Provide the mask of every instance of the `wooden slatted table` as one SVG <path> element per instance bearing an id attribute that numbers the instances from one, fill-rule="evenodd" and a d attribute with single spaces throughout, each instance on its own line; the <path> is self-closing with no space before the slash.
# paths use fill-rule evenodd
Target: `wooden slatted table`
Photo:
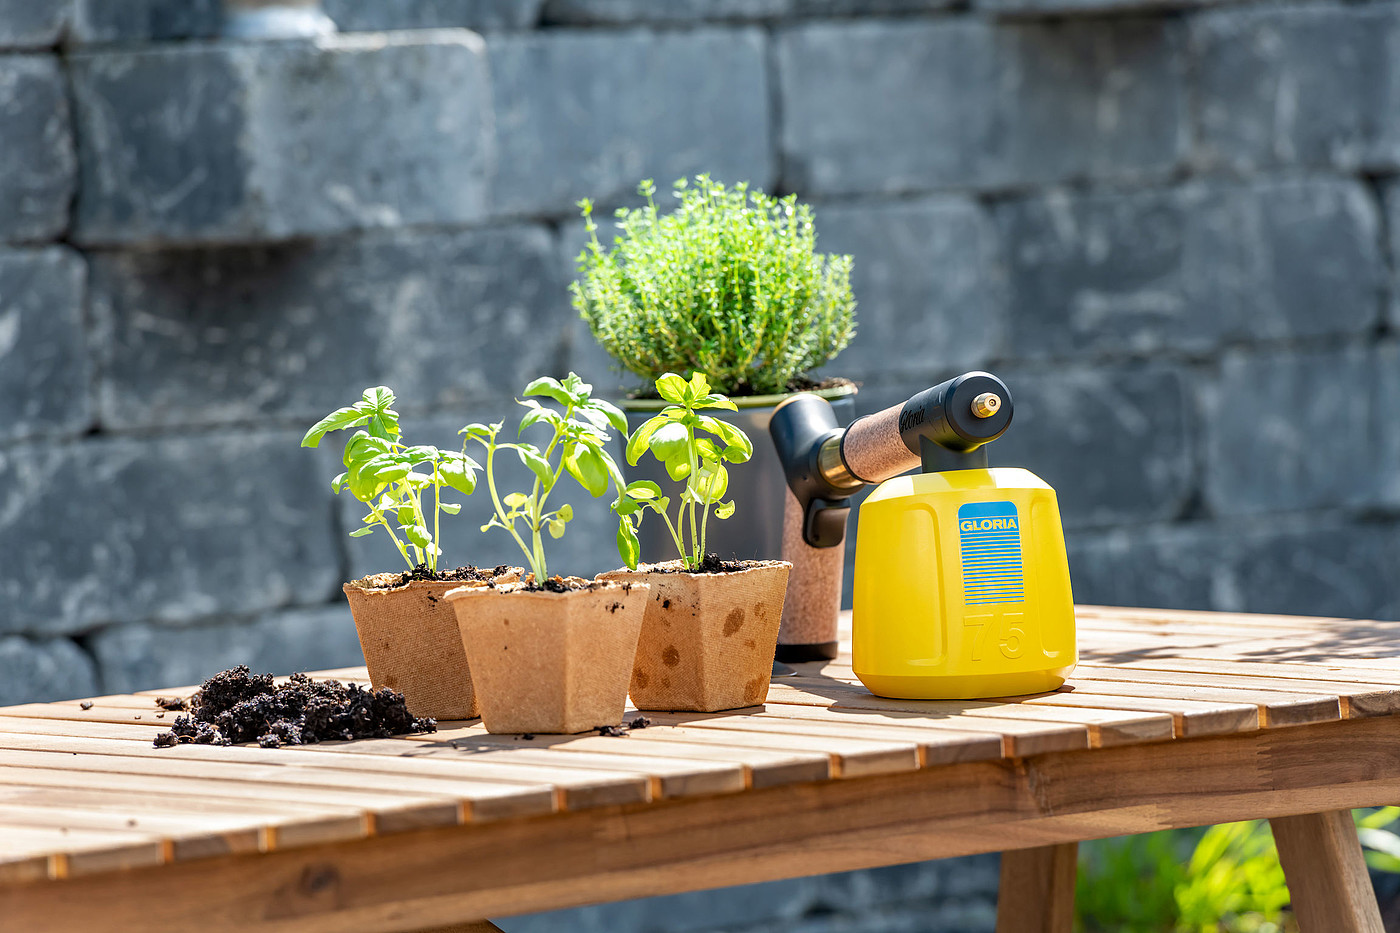
<path id="1" fill-rule="evenodd" d="M 1069 931 L 1078 840 L 1252 818 L 1271 818 L 1300 921 L 1307 933 L 1381 932 L 1380 922 L 1348 810 L 1400 802 L 1400 623 L 1080 607 L 1081 667 L 1060 692 L 1004 701 L 900 701 L 873 697 L 856 682 L 846 658 L 775 681 L 765 706 L 721 714 L 650 714 L 654 724 L 625 736 L 491 737 L 476 723 L 446 723 L 433 735 L 278 749 L 196 746 L 155 749 L 150 739 L 176 715 L 157 710 L 152 698 L 193 689 L 60 702 L 0 708 L 0 929 L 7 931 L 408 931 L 432 928 L 471 929 L 484 917 L 982 852 L 1004 851 L 999 931 Z M 363 668 L 318 674 L 363 681 Z"/>

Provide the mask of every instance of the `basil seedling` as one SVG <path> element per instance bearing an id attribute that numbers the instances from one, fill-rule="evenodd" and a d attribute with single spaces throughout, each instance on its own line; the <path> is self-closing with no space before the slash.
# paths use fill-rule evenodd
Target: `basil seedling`
<path id="1" fill-rule="evenodd" d="M 696 372 L 688 381 L 671 372 L 658 377 L 655 387 L 663 400 L 673 403 L 641 425 L 628 441 L 625 457 L 632 466 L 648 451 L 664 464 L 668 477 L 684 484 L 674 522 L 667 512 L 670 502 L 655 482 L 644 480 L 628 483 L 612 506 L 619 519 L 617 550 L 628 568 L 637 568 L 641 548 L 635 530 L 648 509 L 664 520 L 687 570 L 699 569 L 706 555 L 707 524 L 711 514 L 722 521 L 734 514 L 734 501 L 723 501 L 729 479 L 725 463 L 739 464 L 749 461 L 754 447 L 742 429 L 702 412 L 707 409 L 737 410 L 737 406 L 722 394 L 712 393 L 706 375 Z"/>
<path id="2" fill-rule="evenodd" d="M 398 413 L 392 409 L 396 395 L 386 386 L 366 389 L 360 402 L 333 412 L 308 429 L 301 446 L 315 448 L 326 434 L 361 427 L 346 441 L 342 461 L 346 469 L 331 481 L 335 494 L 347 490 L 368 508 L 362 527 L 349 533 L 352 538 L 371 534 L 378 527 L 385 529 L 411 570 L 421 565 L 436 573 L 441 552 L 439 547 L 440 513 L 454 515 L 460 512 L 461 504 L 441 501 L 444 485 L 468 496 L 474 491 L 479 464 L 464 454 L 423 445 L 407 446 L 401 442 Z M 431 532 L 423 497 L 431 490 Z"/>

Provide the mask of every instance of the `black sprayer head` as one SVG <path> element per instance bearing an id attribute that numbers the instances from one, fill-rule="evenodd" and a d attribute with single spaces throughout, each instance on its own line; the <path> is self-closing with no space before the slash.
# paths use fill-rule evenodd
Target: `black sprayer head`
<path id="1" fill-rule="evenodd" d="M 832 547 L 841 543 L 851 495 L 865 484 L 881 482 L 921 464 L 925 473 L 987 467 L 985 445 L 1003 434 L 1012 420 L 1013 406 L 1009 389 L 997 376 L 974 370 L 916 394 L 906 402 L 865 417 L 845 429 L 839 427 L 828 402 L 814 395 L 800 394 L 779 405 L 770 421 L 770 431 L 792 492 L 804 511 L 803 538 L 811 547 Z"/>
<path id="2" fill-rule="evenodd" d="M 920 457 L 924 472 L 985 467 L 987 463 L 984 445 L 1000 437 L 1008 427 L 1013 415 L 1013 406 L 1009 389 L 1000 379 L 986 372 L 975 371 L 961 375 L 917 394 L 904 403 L 899 416 L 899 432 L 906 447 Z"/>

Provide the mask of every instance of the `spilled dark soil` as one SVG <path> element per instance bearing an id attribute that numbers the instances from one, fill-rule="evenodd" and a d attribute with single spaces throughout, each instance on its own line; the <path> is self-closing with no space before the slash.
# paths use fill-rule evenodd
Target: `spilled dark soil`
<path id="1" fill-rule="evenodd" d="M 209 678 L 188 702 L 189 713 L 176 717 L 170 731 L 155 736 L 155 747 L 168 747 L 186 743 L 224 745 L 255 742 L 266 748 L 362 738 L 382 738 L 396 735 L 436 731 L 436 720 L 413 717 L 407 709 L 402 694 L 386 689 L 375 691 L 353 684 L 346 685 L 336 681 L 313 681 L 304 674 L 293 674 L 286 684 L 276 685 L 271 674 L 252 674 L 247 666 L 242 665 Z M 161 698 L 155 704 L 165 709 L 175 709 Z"/>

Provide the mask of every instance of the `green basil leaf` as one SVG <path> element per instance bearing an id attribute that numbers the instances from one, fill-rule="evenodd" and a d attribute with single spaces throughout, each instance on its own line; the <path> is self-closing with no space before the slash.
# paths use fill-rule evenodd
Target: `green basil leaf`
<path id="1" fill-rule="evenodd" d="M 331 488 L 334 493 L 338 494 L 346 481 L 349 472 L 342 472 L 333 479 Z"/>
<path id="2" fill-rule="evenodd" d="M 317 447 L 321 439 L 329 432 L 360 425 L 365 423 L 370 419 L 365 414 L 353 408 L 341 408 L 322 419 L 310 428 L 303 437 L 301 446 L 313 448 Z"/>
<path id="3" fill-rule="evenodd" d="M 640 554 L 640 544 L 629 519 L 624 518 L 619 523 L 616 540 L 619 555 L 627 568 L 635 570 L 638 565 Z"/>
<path id="4" fill-rule="evenodd" d="M 532 403 L 536 406 L 522 417 L 517 434 L 523 433 L 526 428 L 542 421 L 556 428 L 562 423 L 562 416 L 554 410 Z"/>
<path id="5" fill-rule="evenodd" d="M 684 394 L 688 384 L 682 377 L 674 373 L 666 373 L 657 379 L 656 388 L 661 398 L 666 401 L 678 404 L 685 402 Z"/>
<path id="6" fill-rule="evenodd" d="M 567 522 L 572 520 L 574 516 L 574 513 L 571 505 L 566 503 L 559 508 L 556 514 L 561 521 Z"/>
<path id="7" fill-rule="evenodd" d="M 420 525 L 412 525 L 404 528 L 404 534 L 409 541 L 420 548 L 429 548 L 432 544 L 431 536 L 426 528 Z"/>
<path id="8" fill-rule="evenodd" d="M 579 444 L 564 460 L 565 469 L 594 497 L 602 496 L 607 490 L 611 476 L 606 464 L 596 449 Z"/>
<path id="9" fill-rule="evenodd" d="M 489 426 L 481 423 L 471 423 L 458 431 L 458 435 L 465 435 L 482 440 L 488 440 L 491 434 L 491 430 Z"/>
<path id="10" fill-rule="evenodd" d="M 536 476 L 547 489 L 553 481 L 553 472 L 547 461 L 534 449 L 526 445 L 515 446 L 515 448 L 521 460 Z"/>
<path id="11" fill-rule="evenodd" d="M 355 538 L 362 537 L 371 534 L 374 530 L 374 526 L 365 526 L 349 533 L 349 536 Z"/>
<path id="12" fill-rule="evenodd" d="M 752 443 L 745 432 L 732 424 L 710 416 L 700 415 L 698 423 L 699 427 L 717 437 L 727 446 L 737 447 L 752 455 Z"/>
<path id="13" fill-rule="evenodd" d="M 416 524 L 417 518 L 415 510 L 410 506 L 401 506 L 396 511 L 396 516 L 401 526 L 408 527 Z"/>
<path id="14" fill-rule="evenodd" d="M 477 465 L 472 459 L 455 455 L 445 459 L 438 466 L 438 475 L 444 483 L 453 489 L 465 495 L 471 495 L 474 490 L 476 481 L 475 472 Z"/>
<path id="15" fill-rule="evenodd" d="M 575 405 L 582 405 L 589 401 L 593 387 L 591 384 L 585 383 L 575 372 L 570 372 L 563 382 L 561 386 Z"/>
<path id="16" fill-rule="evenodd" d="M 529 501 L 529 497 L 522 493 L 509 493 L 504 497 L 503 502 L 509 508 L 516 509 L 525 504 Z"/>
<path id="17" fill-rule="evenodd" d="M 628 496 L 641 500 L 654 499 L 661 497 L 661 490 L 658 484 L 653 481 L 645 480 L 638 480 L 627 485 L 625 491 Z"/>
<path id="18" fill-rule="evenodd" d="M 449 515 L 455 515 L 459 514 L 462 508 L 462 505 L 457 503 L 440 503 L 440 509 L 445 513 Z"/>
<path id="19" fill-rule="evenodd" d="M 605 399 L 592 399 L 589 403 L 589 407 L 601 411 L 607 419 L 611 427 L 615 429 L 619 434 L 625 436 L 627 432 L 627 420 L 625 414 L 615 405 Z"/>
<path id="20" fill-rule="evenodd" d="M 362 398 L 364 404 L 374 411 L 386 411 L 395 403 L 396 397 L 392 390 L 386 386 L 379 386 L 364 390 Z"/>
<path id="21" fill-rule="evenodd" d="M 547 526 L 548 531 L 552 538 L 558 539 L 562 537 L 565 532 L 565 522 L 555 519 L 548 521 Z"/>
<path id="22" fill-rule="evenodd" d="M 719 503 L 716 507 L 714 513 L 715 517 L 722 520 L 730 518 L 734 513 L 735 509 L 735 505 L 733 501 Z"/>
<path id="23" fill-rule="evenodd" d="M 649 441 L 650 450 L 659 460 L 666 461 L 679 457 L 688 458 L 688 449 L 690 441 L 689 433 L 684 425 L 672 422 L 666 424 L 654 432 Z"/>
<path id="24" fill-rule="evenodd" d="M 710 392 L 710 385 L 707 376 L 702 372 L 694 371 L 687 386 L 687 401 L 694 403 L 707 396 Z"/>
<path id="25" fill-rule="evenodd" d="M 642 454 L 647 450 L 652 435 L 660 428 L 670 422 L 664 415 L 658 415 L 650 419 L 641 425 L 628 441 L 625 452 L 628 463 L 635 466 Z"/>
<path id="26" fill-rule="evenodd" d="M 666 470 L 669 477 L 675 481 L 681 481 L 691 474 L 691 468 L 688 460 L 683 456 L 681 457 L 664 461 Z"/>
<path id="27" fill-rule="evenodd" d="M 642 504 L 638 501 L 626 496 L 621 497 L 612 504 L 613 511 L 620 516 L 628 516 L 634 514 L 642 509 Z"/>
<path id="28" fill-rule="evenodd" d="M 737 405 L 725 396 L 720 394 L 710 394 L 699 400 L 694 406 L 696 408 L 719 409 L 738 411 Z"/>
<path id="29" fill-rule="evenodd" d="M 402 452 L 401 456 L 405 457 L 407 462 L 414 464 L 424 462 L 437 460 L 440 454 L 439 450 L 432 446 L 419 445 L 409 447 Z"/>
<path id="30" fill-rule="evenodd" d="M 546 396 L 562 404 L 568 405 L 571 400 L 570 395 L 559 381 L 551 377 L 545 376 L 536 379 L 529 383 L 523 392 L 524 396 Z"/>

